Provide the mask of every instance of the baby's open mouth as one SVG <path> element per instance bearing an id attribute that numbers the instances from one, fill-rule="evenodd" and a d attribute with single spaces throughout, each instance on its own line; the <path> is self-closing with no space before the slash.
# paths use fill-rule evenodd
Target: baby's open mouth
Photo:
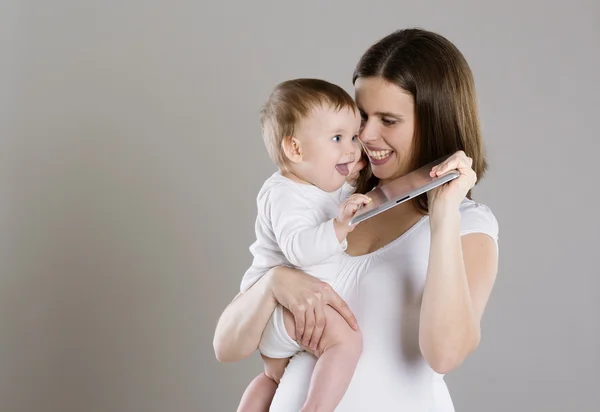
<path id="1" fill-rule="evenodd" d="M 337 171 L 341 174 L 345 176 L 348 176 L 350 172 L 349 165 L 352 163 L 350 162 L 346 163 L 341 163 L 336 165 L 335 167 Z"/>

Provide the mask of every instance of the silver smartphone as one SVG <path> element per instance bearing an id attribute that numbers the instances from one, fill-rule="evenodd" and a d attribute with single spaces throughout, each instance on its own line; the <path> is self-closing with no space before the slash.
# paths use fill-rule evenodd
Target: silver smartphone
<path id="1" fill-rule="evenodd" d="M 450 156 L 445 156 L 403 176 L 389 183 L 382 185 L 365 194 L 373 200 L 368 204 L 363 206 L 359 209 L 351 220 L 349 224 L 354 225 L 383 212 L 393 207 L 416 197 L 430 190 L 457 178 L 460 174 L 457 170 L 453 170 L 439 177 L 431 177 L 429 173 L 434 166 L 440 164 Z"/>

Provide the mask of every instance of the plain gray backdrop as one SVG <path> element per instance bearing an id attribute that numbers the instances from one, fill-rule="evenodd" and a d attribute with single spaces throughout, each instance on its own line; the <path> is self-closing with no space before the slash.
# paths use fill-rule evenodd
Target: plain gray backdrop
<path id="1" fill-rule="evenodd" d="M 262 370 L 258 355 L 236 364 L 218 364 L 211 347 L 217 317 L 237 292 L 242 274 L 251 261 L 248 248 L 254 238 L 255 197 L 263 180 L 274 171 L 259 134 L 258 109 L 276 82 L 295 77 L 318 77 L 337 83 L 353 94 L 350 76 L 361 54 L 378 39 L 396 29 L 417 26 L 442 33 L 461 49 L 474 71 L 490 169 L 474 192 L 475 198 L 491 207 L 500 223 L 500 269 L 484 320 L 481 346 L 459 369 L 446 376 L 457 411 L 600 411 L 598 368 L 600 343 L 598 182 L 600 89 L 600 3 L 596 0 L 562 2 L 530 1 L 263 1 L 239 2 L 93 0 L 2 1 L 0 8 L 0 406 L 1 412 L 151 412 L 234 411 L 245 385 Z"/>

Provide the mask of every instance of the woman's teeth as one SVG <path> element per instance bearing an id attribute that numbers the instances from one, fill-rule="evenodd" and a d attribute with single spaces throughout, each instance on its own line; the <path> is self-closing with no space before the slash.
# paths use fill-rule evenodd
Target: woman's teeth
<path id="1" fill-rule="evenodd" d="M 392 150 L 374 151 L 368 150 L 368 155 L 374 159 L 380 160 L 385 158 L 389 156 L 392 152 Z"/>

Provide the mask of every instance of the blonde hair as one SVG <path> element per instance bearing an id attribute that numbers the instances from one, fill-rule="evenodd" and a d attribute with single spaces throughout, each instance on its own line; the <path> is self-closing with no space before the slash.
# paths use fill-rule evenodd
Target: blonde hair
<path id="1" fill-rule="evenodd" d="M 296 126 L 300 120 L 309 115 L 311 111 L 318 107 L 328 106 L 337 111 L 345 108 L 356 111 L 357 107 L 351 96 L 343 89 L 336 85 L 320 79 L 302 78 L 282 82 L 275 87 L 261 111 L 261 125 L 263 138 L 268 152 L 273 162 L 282 170 L 286 170 L 287 158 L 282 147 L 284 139 L 294 135 Z"/>

